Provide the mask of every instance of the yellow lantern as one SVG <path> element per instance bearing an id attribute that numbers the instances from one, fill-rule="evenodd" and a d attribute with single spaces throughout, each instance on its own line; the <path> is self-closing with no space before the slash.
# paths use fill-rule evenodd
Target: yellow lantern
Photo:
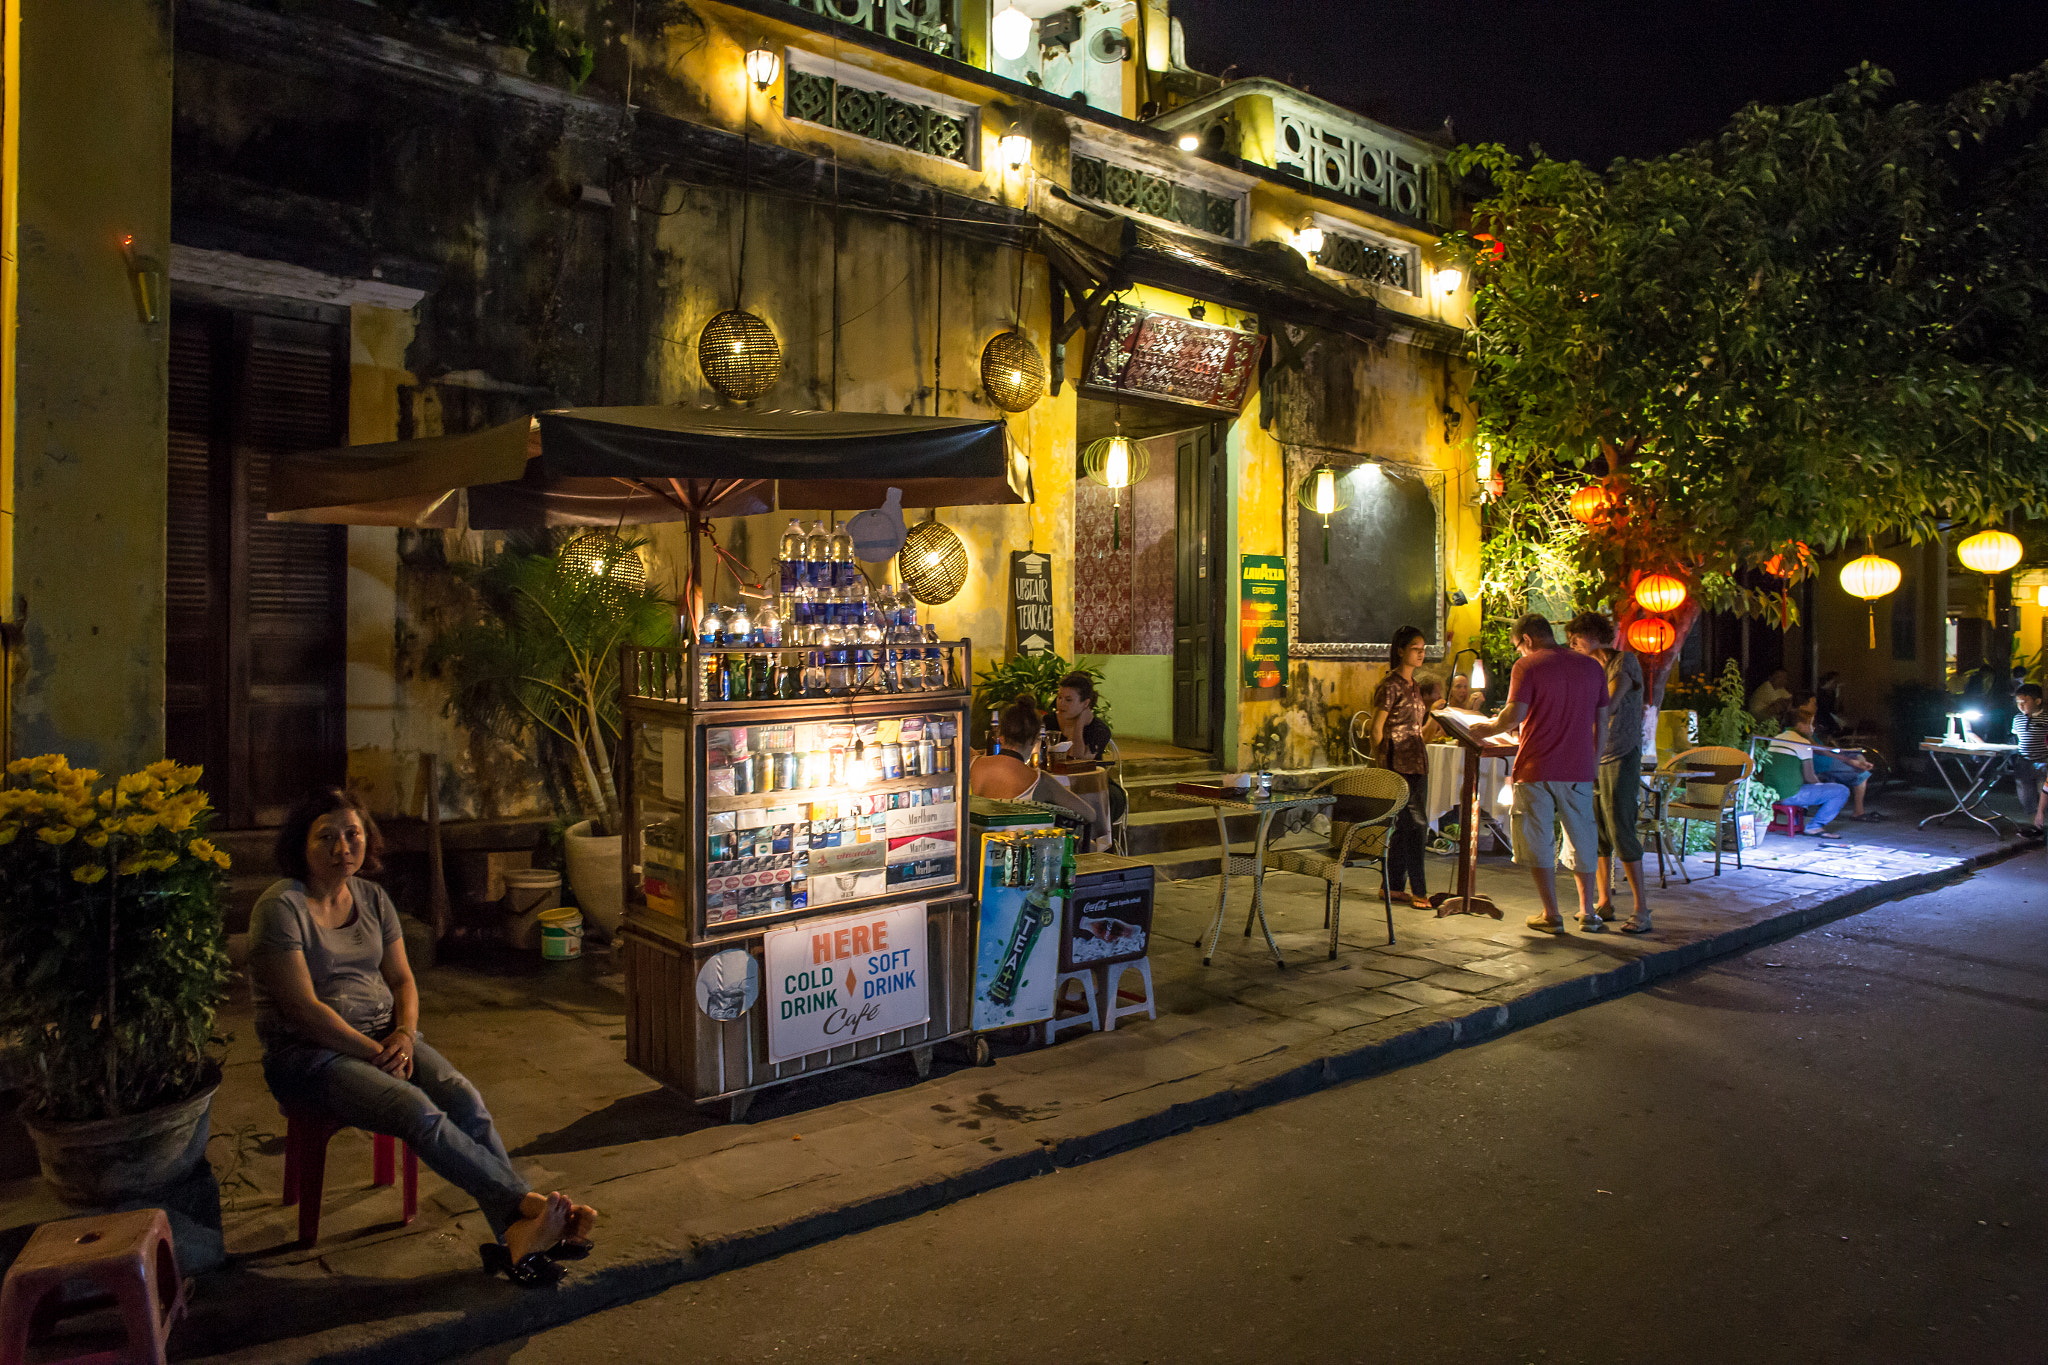
<path id="1" fill-rule="evenodd" d="M 1318 464 L 1307 473 L 1297 491 L 1297 498 L 1302 507 L 1322 517 L 1323 533 L 1323 563 L 1329 563 L 1330 517 L 1350 504 L 1343 473 L 1329 464 Z"/>
<path id="2" fill-rule="evenodd" d="M 1652 655 L 1664 653 L 1672 647 L 1676 640 L 1676 630 L 1669 622 L 1659 617 L 1648 616 L 1639 618 L 1630 624 L 1625 634 L 1631 650 L 1637 654 Z"/>
<path id="3" fill-rule="evenodd" d="M 1091 443 L 1082 454 L 1083 474 L 1113 492 L 1113 549 L 1120 549 L 1120 497 L 1122 489 L 1144 481 L 1149 471 L 1149 452 L 1144 444 L 1133 442 L 1122 435 L 1119 427 L 1115 435 Z"/>
<path id="4" fill-rule="evenodd" d="M 1868 609 L 1869 625 L 1869 647 L 1875 650 L 1874 600 L 1890 594 L 1898 588 L 1902 580 L 1902 571 L 1897 563 L 1868 552 L 1845 565 L 1840 574 L 1840 581 L 1845 591 L 1872 604 Z"/>
<path id="5" fill-rule="evenodd" d="M 2002 530 L 1985 530 L 1969 537 L 1957 545 L 1957 555 L 1962 564 L 1975 571 L 1987 575 L 2005 572 L 2019 562 L 2024 548 L 2018 538 Z"/>
<path id="6" fill-rule="evenodd" d="M 1568 504 L 1568 510 L 1571 516 L 1588 525 L 1596 525 L 1606 520 L 1611 513 L 1617 500 L 1612 491 L 1599 483 L 1583 487 L 1573 494 Z"/>
<path id="7" fill-rule="evenodd" d="M 1645 611 L 1663 614 L 1673 612 L 1685 602 L 1688 594 L 1684 583 L 1671 575 L 1653 574 L 1644 577 L 1638 582 L 1635 592 L 1636 601 Z"/>

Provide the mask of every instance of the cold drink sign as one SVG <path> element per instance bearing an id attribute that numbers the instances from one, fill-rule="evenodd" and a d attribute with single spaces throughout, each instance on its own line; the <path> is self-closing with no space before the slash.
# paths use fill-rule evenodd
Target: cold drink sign
<path id="1" fill-rule="evenodd" d="M 769 1060 L 780 1063 L 922 1024 L 930 1018 L 925 904 L 917 903 L 833 918 L 805 921 L 769 931 L 763 944 L 767 985 Z"/>

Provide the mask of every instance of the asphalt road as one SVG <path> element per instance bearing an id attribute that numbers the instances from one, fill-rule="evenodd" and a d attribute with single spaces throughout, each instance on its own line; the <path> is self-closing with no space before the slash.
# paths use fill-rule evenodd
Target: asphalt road
<path id="1" fill-rule="evenodd" d="M 2042 1092 L 2048 1006 L 2048 867 L 2035 851 L 1938 892 L 1882 906 L 1799 937 L 1499 1040 L 688 1286 L 466 1360 L 541 1365 L 674 1361 L 1139 1362 L 1231 1361 L 1574 1362 L 2048 1361 L 2048 1105 Z"/>

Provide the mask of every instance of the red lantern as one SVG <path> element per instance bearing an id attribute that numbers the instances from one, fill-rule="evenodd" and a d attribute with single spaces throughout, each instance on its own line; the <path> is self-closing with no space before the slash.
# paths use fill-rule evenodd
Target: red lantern
<path id="1" fill-rule="evenodd" d="M 1635 592 L 1636 601 L 1646 612 L 1667 613 L 1675 610 L 1683 604 L 1687 597 L 1687 590 L 1683 582 L 1672 576 L 1661 574 L 1650 574 L 1639 580 Z"/>
<path id="2" fill-rule="evenodd" d="M 1637 619 L 1628 626 L 1626 633 L 1627 643 L 1634 652 L 1649 655 L 1660 654 L 1670 649 L 1676 641 L 1676 632 L 1671 623 L 1659 617 L 1645 616 Z"/>
<path id="3" fill-rule="evenodd" d="M 1792 580 L 1803 576 L 1810 569 L 1812 562 L 1812 552 L 1804 542 L 1795 542 L 1788 549 L 1772 556 L 1764 565 L 1766 572 L 1781 579 Z"/>
<path id="4" fill-rule="evenodd" d="M 1581 488 L 1573 494 L 1568 504 L 1568 510 L 1571 516 L 1588 525 L 1596 525 L 1607 520 L 1617 501 L 1615 494 L 1604 485 L 1592 484 Z"/>

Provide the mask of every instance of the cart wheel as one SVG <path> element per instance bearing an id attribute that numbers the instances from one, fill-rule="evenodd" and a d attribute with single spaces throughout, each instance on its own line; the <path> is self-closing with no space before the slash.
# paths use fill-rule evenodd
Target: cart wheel
<path id="1" fill-rule="evenodd" d="M 918 1080 L 929 1079 L 933 1061 L 933 1048 L 929 1046 L 916 1047 L 911 1050 L 911 1056 Z"/>
<path id="2" fill-rule="evenodd" d="M 973 1065 L 977 1067 L 985 1067 L 992 1066 L 994 1062 L 991 1045 L 985 1037 L 976 1037 L 973 1042 Z"/>

